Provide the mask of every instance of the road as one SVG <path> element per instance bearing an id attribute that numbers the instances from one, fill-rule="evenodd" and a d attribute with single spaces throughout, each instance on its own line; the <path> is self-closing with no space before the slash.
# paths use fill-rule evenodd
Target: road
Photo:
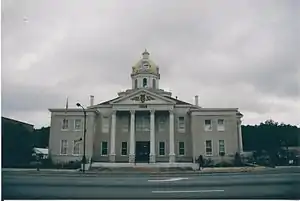
<path id="1" fill-rule="evenodd" d="M 228 199 L 249 199 L 253 198 L 268 199 L 266 198 L 274 199 L 278 198 L 285 199 L 300 199 L 300 172 L 282 172 L 278 171 L 268 173 L 264 172 L 248 173 L 230 173 L 216 174 L 194 175 L 181 174 L 169 176 L 167 175 L 135 174 L 129 175 L 91 175 L 87 176 L 80 174 L 70 174 L 66 173 L 58 174 L 33 173 L 11 172 L 2 172 L 3 183 L 2 187 L 3 199 L 106 199 L 126 199 L 135 198 L 154 199 L 158 198 L 163 199 L 181 198 Z"/>

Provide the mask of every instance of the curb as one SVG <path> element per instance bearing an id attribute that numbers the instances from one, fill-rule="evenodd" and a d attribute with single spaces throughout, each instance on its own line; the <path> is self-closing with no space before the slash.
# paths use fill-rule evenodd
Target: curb
<path id="1" fill-rule="evenodd" d="M 132 175 L 130 176 L 137 175 L 160 176 L 167 176 L 182 175 L 199 176 L 203 175 L 203 176 L 207 175 L 220 174 L 242 174 L 246 173 L 257 172 L 258 171 L 254 171 L 226 172 L 222 171 L 216 172 L 129 172 L 88 172 L 84 173 L 78 172 L 67 172 L 69 173 L 63 172 L 45 172 L 41 171 L 39 172 L 14 172 L 13 176 L 14 175 L 20 175 L 24 176 L 29 175 L 35 176 L 33 175 L 48 176 L 60 176 L 81 177 L 79 176 L 86 177 L 107 176 L 121 176 L 121 175 L 125 176 Z"/>
<path id="2" fill-rule="evenodd" d="M 86 183 L 82 184 L 81 182 L 73 183 L 51 183 L 35 182 L 37 183 L 25 182 L 18 183 L 16 182 L 6 181 L 2 184 L 5 184 L 5 186 L 11 185 L 12 186 L 49 186 L 49 187 L 53 186 L 58 187 L 56 186 L 61 186 L 65 187 L 68 186 L 73 187 L 78 186 L 83 187 L 81 186 L 90 187 L 112 188 L 122 188 L 127 187 L 125 188 L 131 187 L 135 188 L 156 187 L 185 187 L 188 185 L 185 183 L 154 183 L 156 184 L 151 183 L 139 184 L 135 183 L 129 184 L 120 183 L 112 184 Z M 296 185 L 300 184 L 300 182 L 296 180 L 291 180 L 289 181 L 276 181 L 278 182 L 270 181 L 260 181 L 246 182 L 246 183 L 242 181 L 238 182 L 234 182 L 230 183 L 226 182 L 219 183 L 221 182 L 205 183 L 196 183 L 188 184 L 193 186 L 194 187 L 214 187 L 219 186 L 217 187 L 230 186 L 237 186 L 242 185 L 247 186 L 268 185 L 280 184 L 285 185 Z"/>
<path id="3" fill-rule="evenodd" d="M 178 171 L 171 172 L 141 171 L 131 171 L 133 172 L 127 171 L 89 171 L 89 170 L 84 173 L 76 170 L 51 170 L 49 169 L 45 170 L 41 169 L 40 171 L 36 171 L 36 169 L 12 170 L 14 169 L 2 169 L 2 173 L 8 174 L 21 175 L 43 175 L 48 176 L 53 175 L 76 176 L 99 176 L 128 175 L 143 175 L 158 176 L 162 175 L 166 176 L 171 175 L 201 175 L 222 174 L 237 173 L 237 174 L 261 172 L 263 171 L 270 172 L 282 171 L 285 168 L 279 168 L 259 167 L 245 167 L 247 168 L 233 169 L 216 169 L 208 170 L 210 169 L 205 169 L 201 171 L 182 171 L 178 172 Z M 290 171 L 290 167 L 284 170 Z M 300 168 L 295 168 L 296 171 L 300 170 Z"/>

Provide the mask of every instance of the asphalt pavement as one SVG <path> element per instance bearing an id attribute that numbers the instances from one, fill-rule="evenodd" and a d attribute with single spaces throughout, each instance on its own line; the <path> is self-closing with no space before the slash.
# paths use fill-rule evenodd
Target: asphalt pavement
<path id="1" fill-rule="evenodd" d="M 128 175 L 124 174 L 112 175 L 108 174 L 96 175 L 83 175 L 79 173 L 77 175 L 65 173 L 59 174 L 54 174 L 39 172 L 40 173 L 16 172 L 2 172 L 2 199 L 106 199 L 128 199 L 132 198 L 147 199 L 153 199 L 158 198 L 163 199 L 181 198 L 228 199 L 249 199 L 253 198 L 268 199 L 299 199 L 300 195 L 299 191 L 300 187 L 300 171 L 277 171 L 275 172 L 238 173 L 210 174 L 196 175 L 180 174 L 168 175 L 146 174 Z"/>

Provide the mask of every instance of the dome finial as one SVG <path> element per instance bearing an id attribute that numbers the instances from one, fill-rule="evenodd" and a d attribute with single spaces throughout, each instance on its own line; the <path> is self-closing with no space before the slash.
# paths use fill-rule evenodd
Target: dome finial
<path id="1" fill-rule="evenodd" d="M 150 54 L 149 53 L 145 47 L 145 50 L 142 54 L 142 55 L 144 59 L 148 59 Z"/>

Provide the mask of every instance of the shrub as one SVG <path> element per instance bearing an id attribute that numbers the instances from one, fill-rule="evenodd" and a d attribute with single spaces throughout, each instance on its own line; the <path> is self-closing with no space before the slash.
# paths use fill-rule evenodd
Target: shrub
<path id="1" fill-rule="evenodd" d="M 231 163 L 224 161 L 221 162 L 216 164 L 215 167 L 232 167 L 235 166 Z"/>
<path id="2" fill-rule="evenodd" d="M 204 162 L 203 167 L 213 167 L 214 165 L 212 164 L 214 164 L 212 159 L 210 158 L 204 158 Z"/>
<path id="3" fill-rule="evenodd" d="M 273 162 L 271 157 L 267 152 L 263 150 L 260 156 L 259 154 L 256 158 L 256 163 L 259 165 L 271 167 L 274 167 L 275 166 L 274 162 Z"/>
<path id="4" fill-rule="evenodd" d="M 81 167 L 81 161 L 76 160 L 76 161 L 65 162 L 64 164 L 64 162 L 60 163 L 53 163 L 52 159 L 49 156 L 49 158 L 41 160 L 40 168 L 48 168 L 65 169 L 77 169 Z M 35 161 L 32 162 L 34 168 L 35 167 L 36 167 Z"/>
<path id="5" fill-rule="evenodd" d="M 241 157 L 239 153 L 237 151 L 234 158 L 234 166 L 239 167 L 243 165 Z"/>
<path id="6" fill-rule="evenodd" d="M 81 168 L 81 161 L 77 161 L 79 160 L 75 161 L 71 161 L 65 164 L 64 163 L 64 168 L 69 169 L 76 169 Z"/>

